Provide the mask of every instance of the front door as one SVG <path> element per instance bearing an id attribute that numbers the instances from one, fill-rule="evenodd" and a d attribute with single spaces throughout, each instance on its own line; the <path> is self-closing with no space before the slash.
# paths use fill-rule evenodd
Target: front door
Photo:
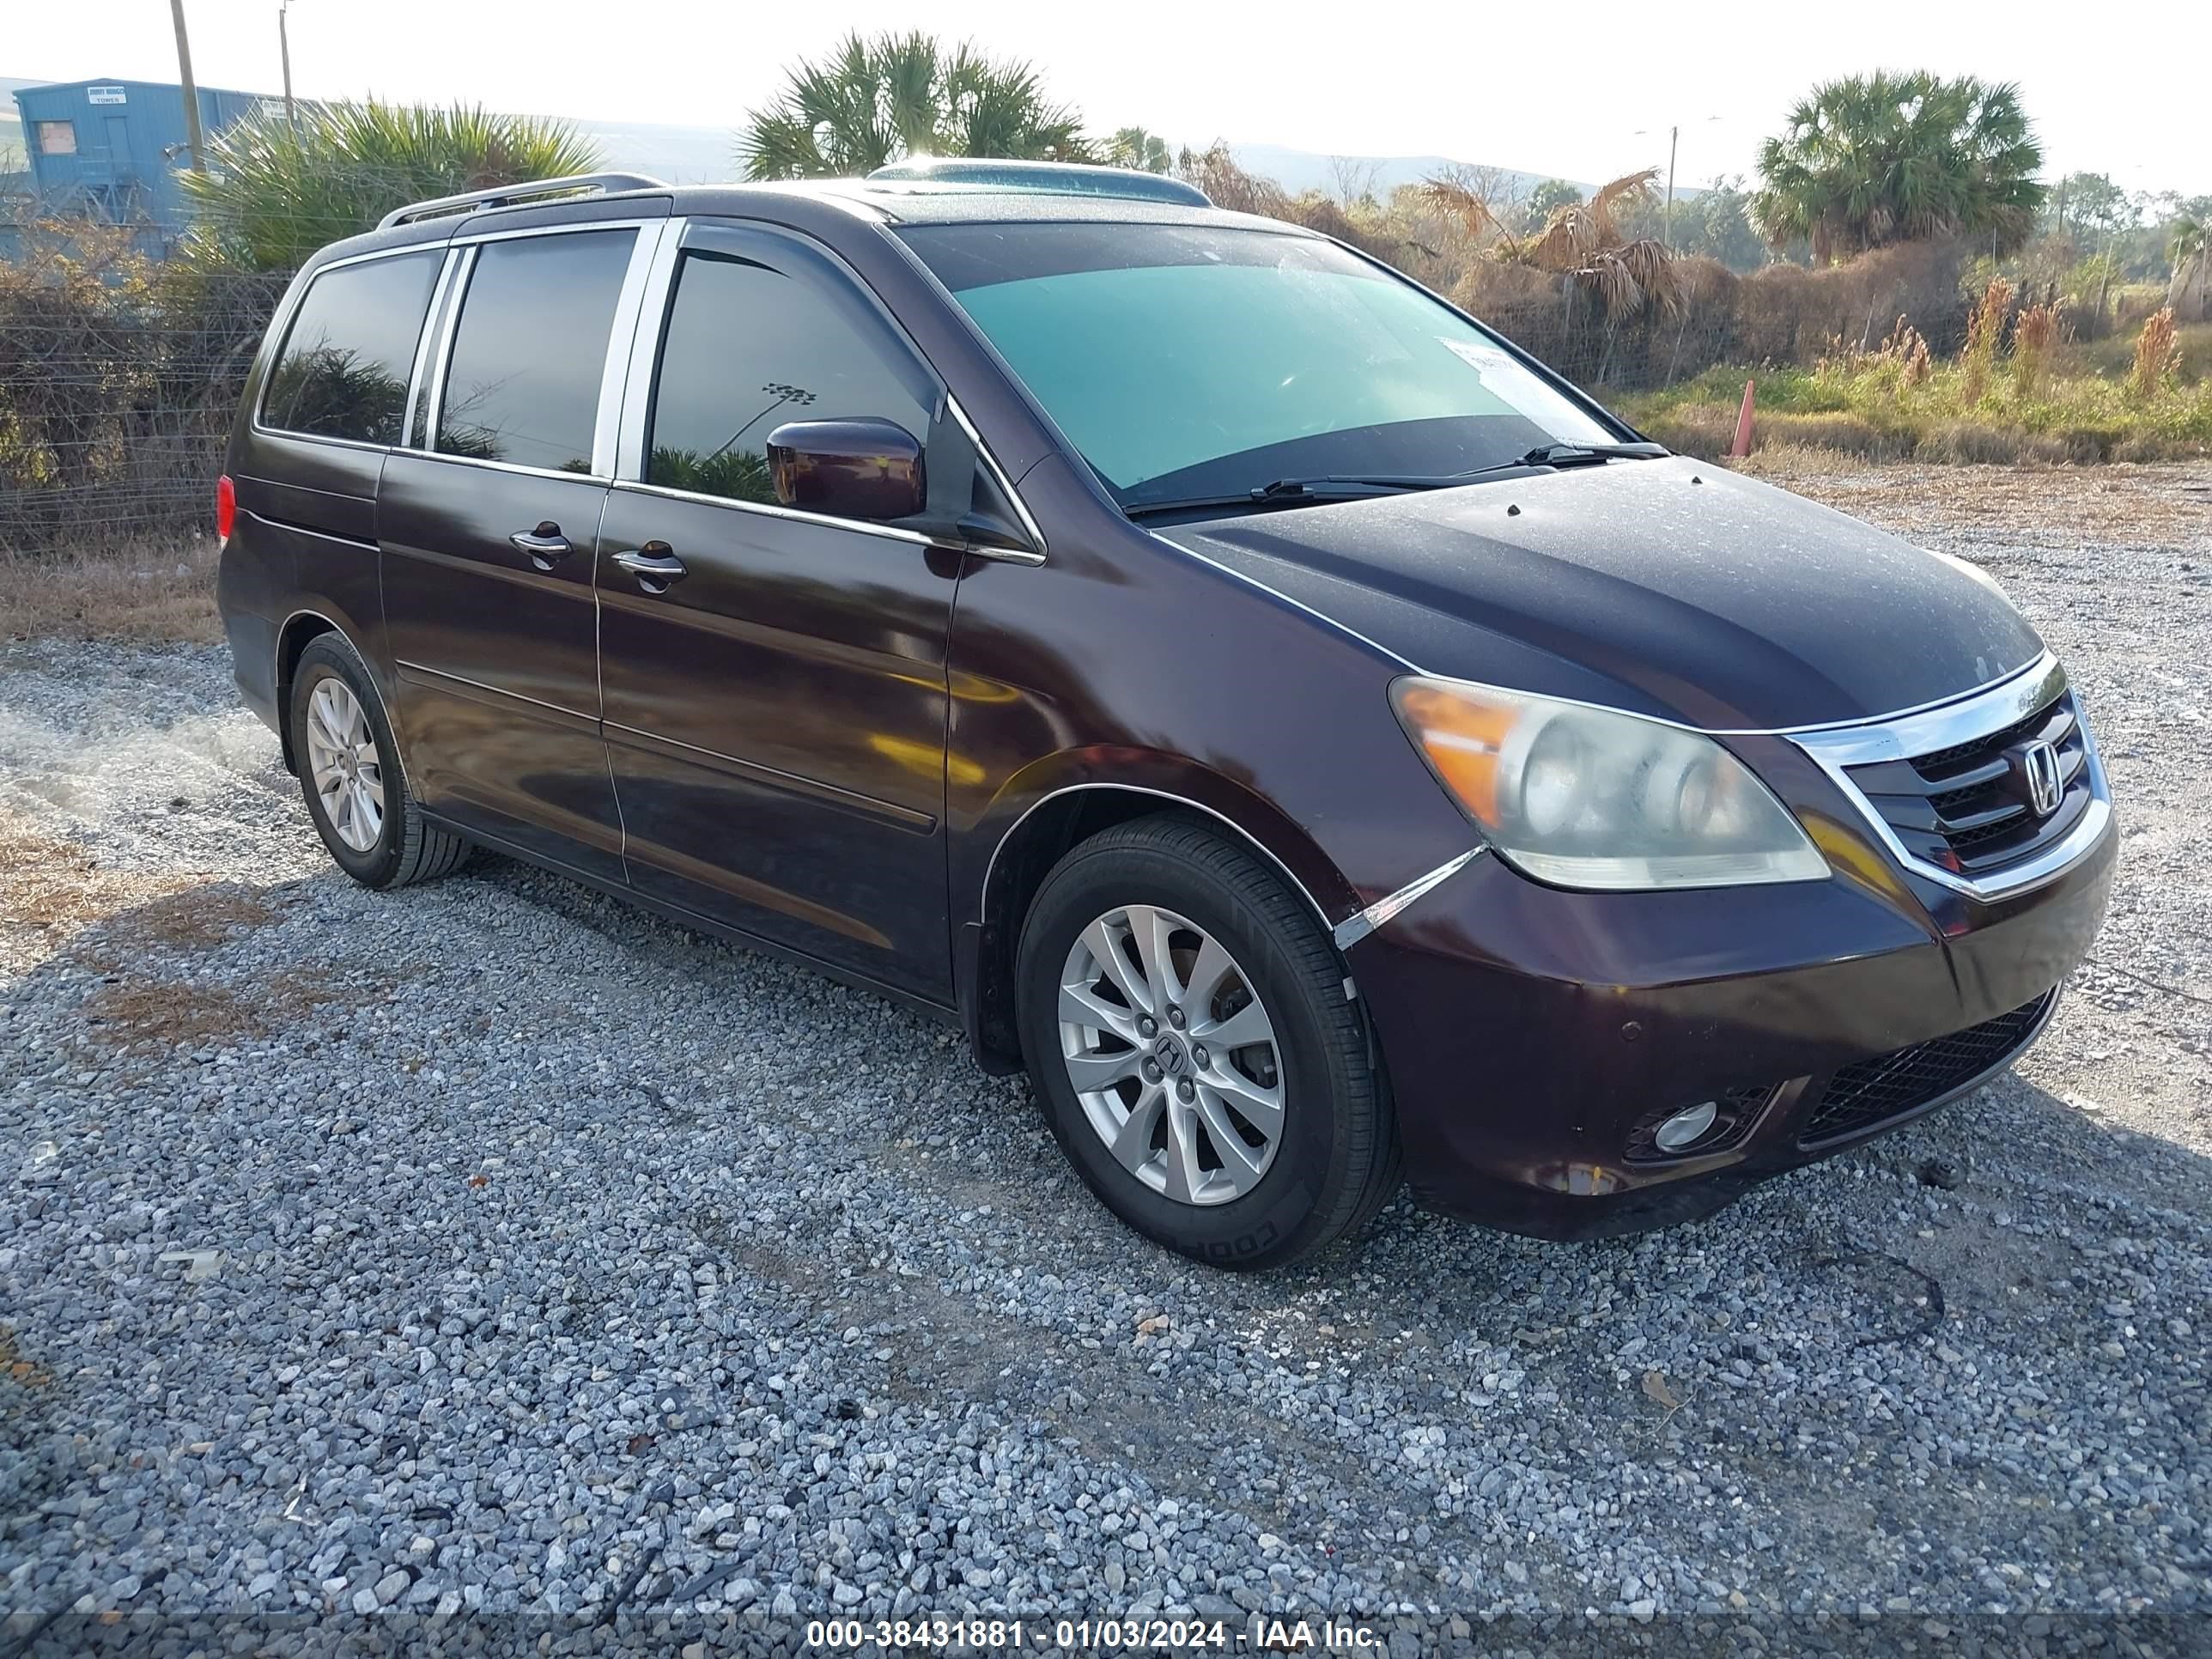
<path id="1" fill-rule="evenodd" d="M 399 725 L 410 786 L 428 808 L 469 829 L 613 880 L 623 878 L 620 823 L 599 729 L 594 568 L 612 453 L 612 430 L 599 431 L 611 332 L 639 232 L 622 227 L 489 240 L 463 250 L 457 319 L 431 403 L 434 453 L 395 453 L 386 464 L 377 508 L 388 637 L 399 687 Z"/>
<path id="2" fill-rule="evenodd" d="M 605 729 L 624 824 L 630 880 L 637 889 L 897 988 L 943 1000 L 951 994 L 943 817 L 947 698 L 945 649 L 960 560 L 914 532 L 779 509 L 766 472 L 766 435 L 791 419 L 876 416 L 928 441 L 945 400 L 931 373 L 840 269 L 800 240 L 764 229 L 693 225 L 679 259 L 658 352 L 640 477 L 617 483 L 606 507 L 599 572 Z"/>

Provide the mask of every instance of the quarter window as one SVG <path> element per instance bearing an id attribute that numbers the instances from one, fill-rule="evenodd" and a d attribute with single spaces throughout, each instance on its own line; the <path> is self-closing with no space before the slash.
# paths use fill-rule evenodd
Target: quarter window
<path id="1" fill-rule="evenodd" d="M 440 410 L 436 447 L 443 453 L 554 471 L 589 473 L 607 343 L 636 233 L 626 228 L 491 241 L 480 246 L 461 313 Z"/>
<path id="2" fill-rule="evenodd" d="M 339 267 L 316 276 L 289 328 L 272 371 L 263 407 L 264 424 L 289 431 L 383 445 L 399 443 L 412 363 L 432 289 L 444 254 L 440 248 Z"/>
<path id="3" fill-rule="evenodd" d="M 796 420 L 861 417 L 887 418 L 926 441 L 931 422 L 924 371 L 887 357 L 882 344 L 861 331 L 874 319 L 856 294 L 829 290 L 748 258 L 691 250 L 682 261 L 665 331 L 652 414 L 646 482 L 740 501 L 774 503 L 775 497 L 766 460 L 767 438 L 778 426 Z"/>

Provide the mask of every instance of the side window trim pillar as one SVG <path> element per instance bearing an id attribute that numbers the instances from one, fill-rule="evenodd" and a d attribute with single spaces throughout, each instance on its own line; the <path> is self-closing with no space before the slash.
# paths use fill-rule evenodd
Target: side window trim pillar
<path id="1" fill-rule="evenodd" d="M 657 343 L 660 318 L 665 314 L 666 272 L 673 268 L 672 259 L 664 267 L 661 253 L 681 244 L 684 220 L 653 221 L 640 228 L 617 304 L 603 369 L 592 447 L 592 476 L 611 479 L 628 476 L 619 470 L 631 449 L 623 442 L 628 422 L 629 386 L 633 386 L 639 349 L 649 335 Z"/>
<path id="2" fill-rule="evenodd" d="M 423 417 L 419 445 L 425 453 L 436 451 L 446 386 L 457 328 L 480 244 L 457 246 L 449 264 L 449 281 L 442 314 L 438 319 L 437 341 L 428 367 L 429 378 L 422 398 Z"/>
<path id="3" fill-rule="evenodd" d="M 634 260 L 631 276 L 640 285 L 637 305 L 628 337 L 622 337 L 618 318 L 617 338 L 627 337 L 629 343 L 619 392 L 611 477 L 617 482 L 639 483 L 644 481 L 648 420 L 659 356 L 688 220 L 678 216 L 665 222 L 642 268 Z M 607 404 L 603 392 L 602 422 L 607 418 Z"/>

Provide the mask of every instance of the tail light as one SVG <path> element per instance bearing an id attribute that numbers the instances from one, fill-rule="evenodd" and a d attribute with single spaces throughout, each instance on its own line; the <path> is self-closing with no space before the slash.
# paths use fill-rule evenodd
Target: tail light
<path id="1" fill-rule="evenodd" d="M 227 474 L 219 477 L 216 494 L 216 521 L 219 542 L 226 544 L 232 534 L 236 512 L 235 491 L 233 481 Z"/>

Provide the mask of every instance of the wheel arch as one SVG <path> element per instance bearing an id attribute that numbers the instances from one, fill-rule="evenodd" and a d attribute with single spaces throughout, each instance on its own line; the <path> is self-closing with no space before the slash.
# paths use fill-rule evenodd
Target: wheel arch
<path id="1" fill-rule="evenodd" d="M 336 621 L 319 611 L 302 608 L 291 613 L 279 628 L 276 643 L 273 682 L 277 711 L 281 754 L 286 769 L 297 776 L 299 767 L 291 712 L 293 682 L 300 658 L 312 641 L 323 634 L 344 631 Z"/>
<path id="2" fill-rule="evenodd" d="M 956 908 L 956 988 L 965 1029 L 977 1062 L 987 1072 L 1005 1076 L 1022 1069 L 1019 1039 L 1013 1019 L 1014 955 L 1024 915 L 1045 878 L 1070 848 L 1115 824 L 1166 812 L 1188 817 L 1225 833 L 1280 875 L 1327 932 L 1357 903 L 1334 863 L 1300 828 L 1263 801 L 1224 780 L 1091 778 L 1073 779 L 1033 791 L 1002 791 L 1019 802 L 972 833 L 986 839 L 990 849 L 964 915 Z"/>

